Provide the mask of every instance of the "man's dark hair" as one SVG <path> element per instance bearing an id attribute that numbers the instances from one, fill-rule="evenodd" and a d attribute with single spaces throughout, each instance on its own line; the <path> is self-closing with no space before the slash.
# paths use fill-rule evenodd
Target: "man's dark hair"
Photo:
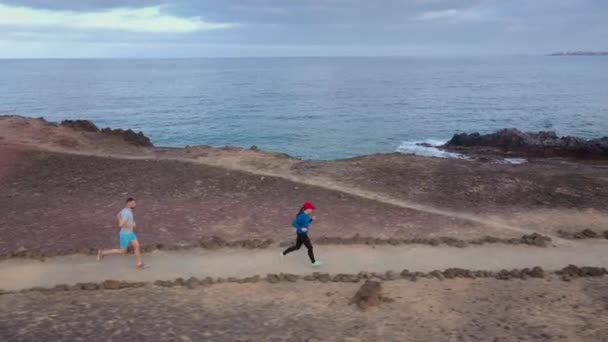
<path id="1" fill-rule="evenodd" d="M 134 201 L 135 199 L 131 197 L 129 197 L 128 199 L 127 197 L 126 203 L 128 203 Z"/>

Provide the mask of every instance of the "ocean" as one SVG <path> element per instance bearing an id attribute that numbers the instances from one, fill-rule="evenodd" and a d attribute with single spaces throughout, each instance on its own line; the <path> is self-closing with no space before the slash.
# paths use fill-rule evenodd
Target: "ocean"
<path id="1" fill-rule="evenodd" d="M 265 150 L 281 152 L 305 159 L 338 159 L 368 154 L 397 151 L 442 156 L 440 152 L 417 146 L 418 142 L 442 143 L 458 132 L 491 132 L 508 126 L 528 131 L 553 130 L 559 134 L 593 138 L 608 135 L 608 57 L 563 57 L 533 56 L 529 57 L 419 58 L 409 57 L 269 58 L 98 60 L 0 60 L 0 113 L 40 117 L 53 121 L 68 119 L 89 119 L 101 127 L 141 129 L 158 146 L 177 146 L 196 145 L 258 147 Z"/>

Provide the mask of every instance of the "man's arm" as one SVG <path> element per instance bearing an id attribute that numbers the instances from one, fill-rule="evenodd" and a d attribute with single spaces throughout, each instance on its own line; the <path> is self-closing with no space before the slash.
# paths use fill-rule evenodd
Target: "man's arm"
<path id="1" fill-rule="evenodd" d="M 134 222 L 134 224 L 129 224 L 126 219 L 123 219 L 121 214 L 120 211 L 117 215 L 118 220 L 119 224 L 119 227 L 124 227 L 133 229 L 136 226 Z"/>

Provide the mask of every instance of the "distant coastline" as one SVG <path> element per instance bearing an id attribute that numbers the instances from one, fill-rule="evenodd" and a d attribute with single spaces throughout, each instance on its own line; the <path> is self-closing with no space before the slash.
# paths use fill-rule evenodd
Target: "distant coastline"
<path id="1" fill-rule="evenodd" d="M 565 52 L 558 52 L 549 54 L 549 56 L 608 56 L 608 51 L 569 51 Z"/>

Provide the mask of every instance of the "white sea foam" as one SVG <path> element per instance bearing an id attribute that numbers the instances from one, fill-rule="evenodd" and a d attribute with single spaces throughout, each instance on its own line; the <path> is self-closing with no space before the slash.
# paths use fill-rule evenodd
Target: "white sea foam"
<path id="1" fill-rule="evenodd" d="M 521 158 L 505 158 L 501 160 L 496 161 L 500 164 L 511 164 L 516 165 L 523 164 L 528 162 L 527 159 Z"/>
<path id="2" fill-rule="evenodd" d="M 444 145 L 447 141 L 432 139 L 428 139 L 423 141 L 403 141 L 396 151 L 401 153 L 422 156 L 441 158 L 447 158 L 464 159 L 475 160 L 459 153 L 450 152 L 439 149 L 438 146 Z M 500 164 L 520 165 L 528 162 L 528 160 L 523 158 L 506 158 L 502 159 L 497 159 L 493 162 Z M 422 146 L 419 144 L 427 144 L 430 146 Z"/>
<path id="3" fill-rule="evenodd" d="M 423 141 L 405 141 L 397 148 L 397 152 L 408 154 L 412 154 L 422 156 L 434 157 L 441 158 L 451 158 L 466 159 L 467 157 L 462 154 L 444 151 L 436 147 L 442 145 L 446 143 L 446 141 L 432 139 L 428 139 Z M 419 144 L 428 144 L 432 146 L 422 146 Z"/>

